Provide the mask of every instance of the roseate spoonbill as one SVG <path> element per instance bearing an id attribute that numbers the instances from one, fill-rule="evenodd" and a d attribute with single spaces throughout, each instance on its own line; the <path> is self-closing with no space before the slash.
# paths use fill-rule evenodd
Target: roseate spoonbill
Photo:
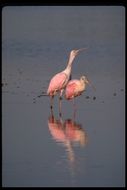
<path id="1" fill-rule="evenodd" d="M 65 98 L 68 100 L 73 99 L 73 106 L 74 104 L 74 98 L 81 95 L 85 90 L 86 89 L 86 85 L 88 84 L 91 85 L 95 90 L 95 88 L 90 82 L 87 78 L 86 76 L 81 76 L 79 80 L 77 79 L 70 80 L 67 85 L 65 91 Z"/>
<path id="2" fill-rule="evenodd" d="M 79 52 L 88 48 L 81 48 L 83 49 L 73 50 L 71 51 L 70 54 L 68 62 L 66 68 L 62 72 L 58 73 L 54 76 L 53 77 L 50 82 L 49 85 L 47 92 L 47 93 L 50 97 L 50 107 L 52 110 L 53 106 L 53 99 L 55 95 L 59 92 L 59 112 L 61 116 L 61 105 L 62 95 L 65 88 L 70 78 L 71 74 L 72 62 L 73 64 L 74 59 Z"/>

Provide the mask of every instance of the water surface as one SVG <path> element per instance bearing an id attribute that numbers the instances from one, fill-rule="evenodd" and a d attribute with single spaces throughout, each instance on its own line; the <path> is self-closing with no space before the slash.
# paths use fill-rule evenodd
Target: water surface
<path id="1" fill-rule="evenodd" d="M 4 7 L 2 11 L 2 183 L 3 187 L 125 187 L 125 77 L 124 73 L 125 65 L 125 11 L 123 6 L 103 6 L 59 7 L 37 6 L 39 7 L 11 6 L 9 7 Z M 76 107 L 76 112 L 74 113 L 72 101 L 62 100 L 62 117 L 59 117 L 58 108 L 58 97 L 55 97 L 53 113 L 51 113 L 49 105 L 50 103 L 48 96 L 45 96 L 49 82 L 52 76 L 65 68 L 69 54 L 72 49 L 76 49 L 88 46 L 88 50 L 81 53 L 75 58 L 72 70 L 72 78 L 78 78 L 82 75 L 87 75 L 96 88 L 96 92 L 88 85 L 82 96 L 75 99 Z"/>

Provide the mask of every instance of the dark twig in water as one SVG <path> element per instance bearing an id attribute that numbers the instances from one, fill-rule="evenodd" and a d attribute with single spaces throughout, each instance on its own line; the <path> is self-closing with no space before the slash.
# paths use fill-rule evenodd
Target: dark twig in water
<path id="1" fill-rule="evenodd" d="M 41 92 L 43 93 L 34 98 L 33 99 L 34 102 L 32 103 L 35 103 L 37 98 L 39 98 L 43 96 L 48 96 L 45 92 Z"/>
<path id="2" fill-rule="evenodd" d="M 40 98 L 42 96 L 49 96 L 46 94 L 41 94 L 36 97 Z"/>

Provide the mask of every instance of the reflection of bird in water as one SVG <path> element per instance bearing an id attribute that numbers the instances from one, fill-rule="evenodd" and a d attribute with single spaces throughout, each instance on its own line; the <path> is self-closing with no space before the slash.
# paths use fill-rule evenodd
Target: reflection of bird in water
<path id="1" fill-rule="evenodd" d="M 49 130 L 54 140 L 58 143 L 63 145 L 66 149 L 67 155 L 68 155 L 68 159 L 70 164 L 70 167 L 71 171 L 73 177 L 74 175 L 75 159 L 75 155 L 73 147 L 75 145 L 83 146 L 87 144 L 87 135 L 86 133 L 81 126 L 81 125 L 74 121 L 70 119 L 63 121 L 62 117 L 61 116 L 59 120 L 56 120 L 52 113 L 48 120 L 48 124 Z"/>
<path id="2" fill-rule="evenodd" d="M 56 142 L 63 143 L 65 145 L 67 144 L 68 146 L 68 142 L 73 144 L 75 144 L 75 143 L 81 146 L 84 146 L 87 142 L 87 137 L 86 133 L 81 126 L 81 124 L 79 124 L 74 121 L 70 119 L 68 119 L 64 121 L 63 121 L 61 117 L 60 118 L 59 120 L 55 119 L 54 115 L 51 115 L 48 120 L 48 126 L 51 134 L 53 138 Z"/>
<path id="3" fill-rule="evenodd" d="M 54 76 L 53 77 L 50 82 L 49 85 L 47 92 L 47 94 L 50 96 L 51 102 L 50 106 L 52 110 L 53 107 L 53 99 L 55 95 L 56 95 L 58 91 L 60 95 L 59 96 L 59 112 L 61 116 L 61 103 L 63 91 L 65 88 L 70 78 L 71 74 L 72 62 L 73 64 L 74 59 L 79 52 L 87 48 L 81 48 L 83 49 L 73 50 L 71 51 L 70 54 L 68 62 L 66 68 L 62 72 L 58 73 Z"/>
<path id="4" fill-rule="evenodd" d="M 74 143 L 78 143 L 79 145 L 84 146 L 87 142 L 87 136 L 85 132 L 82 128 L 80 124 L 76 123 L 77 122 L 70 120 L 72 119 L 69 119 L 65 120 L 66 131 L 66 135 L 68 139 Z"/>

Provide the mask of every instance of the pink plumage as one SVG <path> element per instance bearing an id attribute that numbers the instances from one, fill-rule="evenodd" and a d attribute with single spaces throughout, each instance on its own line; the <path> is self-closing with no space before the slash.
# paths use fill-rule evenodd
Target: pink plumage
<path id="1" fill-rule="evenodd" d="M 64 73 L 62 72 L 57 74 L 51 79 L 47 92 L 47 94 L 51 96 L 54 96 L 57 92 L 58 91 L 62 90 L 65 86 L 67 81 L 67 75 Z"/>
<path id="2" fill-rule="evenodd" d="M 78 85 L 79 81 L 77 80 L 71 80 L 67 85 L 65 93 L 65 98 L 69 100 L 70 99 L 71 99 L 76 96 L 77 92 Z M 79 94 L 79 93 L 78 92 L 78 94 Z"/>
<path id="3" fill-rule="evenodd" d="M 67 100 L 72 99 L 76 97 L 81 95 L 85 89 L 86 88 L 86 84 L 90 83 L 89 82 L 85 76 L 81 76 L 81 78 L 79 80 L 75 79 L 69 81 L 66 87 L 65 93 L 65 97 Z"/>

